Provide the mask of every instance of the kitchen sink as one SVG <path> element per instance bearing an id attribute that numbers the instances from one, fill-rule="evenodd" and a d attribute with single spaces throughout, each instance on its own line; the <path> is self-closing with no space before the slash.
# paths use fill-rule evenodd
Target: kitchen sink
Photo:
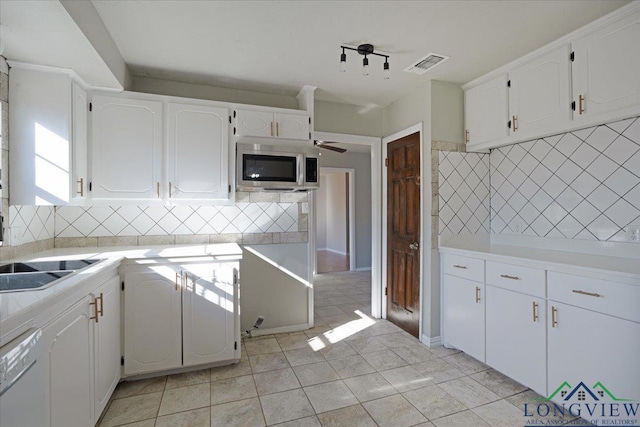
<path id="1" fill-rule="evenodd" d="M 90 259 L 86 260 L 71 260 L 49 261 L 20 262 L 0 265 L 0 275 L 14 273 L 37 272 L 59 271 L 74 270 L 78 270 L 88 266 L 98 261 L 94 259 Z"/>
<path id="2" fill-rule="evenodd" d="M 65 271 L 35 272 L 24 273 L 4 274 L 0 274 L 0 292 L 7 291 L 29 290 L 43 287 L 56 280 L 74 272 L 73 270 L 69 270 Z"/>
<path id="3" fill-rule="evenodd" d="M 47 261 L 21 262 L 0 265 L 0 292 L 10 292 L 39 289 L 45 287 L 51 283 L 74 272 L 85 268 L 96 262 L 102 261 L 98 259 L 87 259 L 85 260 L 69 260 Z"/>

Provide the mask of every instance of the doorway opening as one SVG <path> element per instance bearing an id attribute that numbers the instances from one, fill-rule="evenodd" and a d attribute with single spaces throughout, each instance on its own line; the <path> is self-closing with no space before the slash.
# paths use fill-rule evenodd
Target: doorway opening
<path id="1" fill-rule="evenodd" d="M 345 168 L 332 168 L 320 167 L 320 187 L 316 194 L 317 212 L 316 232 L 317 266 L 317 274 L 355 270 L 356 249 L 355 240 L 355 228 L 354 189 L 355 169 Z"/>

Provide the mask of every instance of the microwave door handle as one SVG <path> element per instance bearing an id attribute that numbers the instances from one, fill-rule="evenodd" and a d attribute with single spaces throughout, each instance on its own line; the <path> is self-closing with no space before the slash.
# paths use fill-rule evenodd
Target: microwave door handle
<path id="1" fill-rule="evenodd" d="M 300 160 L 298 163 L 298 185 L 303 186 L 304 186 L 305 183 L 303 174 L 302 169 L 303 165 L 302 165 L 305 161 L 305 157 L 302 155 L 298 156 Z"/>

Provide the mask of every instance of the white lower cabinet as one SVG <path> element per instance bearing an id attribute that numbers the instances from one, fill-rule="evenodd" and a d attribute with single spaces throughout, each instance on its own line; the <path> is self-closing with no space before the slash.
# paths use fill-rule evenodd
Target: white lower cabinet
<path id="1" fill-rule="evenodd" d="M 121 294 L 119 277 L 115 275 L 92 294 L 95 299 L 99 299 L 99 313 L 98 322 L 93 321 L 94 355 L 94 422 L 96 422 L 104 410 L 121 377 L 121 367 L 120 363 L 121 351 L 121 313 L 120 308 Z"/>
<path id="2" fill-rule="evenodd" d="M 120 357 L 120 281 L 118 276 L 114 276 L 98 285 L 92 293 L 86 296 L 62 314 L 43 327 L 43 338 L 46 349 L 45 359 L 47 374 L 47 412 L 51 427 L 83 427 L 94 425 L 102 413 L 121 376 Z"/>
<path id="3" fill-rule="evenodd" d="M 485 358 L 485 317 L 484 284 L 454 276 L 444 275 L 444 323 L 445 345 L 452 346 L 484 362 Z"/>
<path id="4" fill-rule="evenodd" d="M 94 307 L 90 303 L 92 299 L 87 296 L 52 322 L 43 328 L 43 338 L 46 350 L 47 373 L 48 381 L 47 387 L 48 417 L 51 427 L 83 427 L 94 425 L 92 410 L 92 391 L 93 383 L 92 360 L 92 344 L 93 340 L 91 322 L 91 318 L 94 313 Z"/>
<path id="5" fill-rule="evenodd" d="M 618 399 L 640 400 L 640 324 L 630 321 L 553 301 L 549 301 L 548 328 L 548 376 L 549 380 L 548 393 L 552 393 L 566 381 L 572 388 L 582 382 L 595 392 L 604 388 L 594 386 L 598 383 L 605 387 Z M 587 419 L 595 419 L 584 410 L 580 416 Z M 557 394 L 554 400 L 561 402 L 564 396 Z"/>
<path id="6" fill-rule="evenodd" d="M 525 384 L 542 395 L 546 395 L 547 386 L 546 381 L 546 320 L 545 309 L 546 303 L 544 299 L 486 285 L 486 363 L 520 383 Z"/>
<path id="7" fill-rule="evenodd" d="M 131 375 L 238 359 L 239 355 L 238 262 L 207 262 L 167 264 L 151 266 L 133 265 L 125 268 L 124 319 L 125 323 L 124 374 Z"/>

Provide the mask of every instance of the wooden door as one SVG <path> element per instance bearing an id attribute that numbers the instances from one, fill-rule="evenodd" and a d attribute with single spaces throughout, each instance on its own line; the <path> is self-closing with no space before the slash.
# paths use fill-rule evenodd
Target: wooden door
<path id="1" fill-rule="evenodd" d="M 90 324 L 95 321 L 89 318 L 96 315 L 95 306 L 89 304 L 90 298 L 86 297 L 43 329 L 43 339 L 45 343 L 47 353 L 48 403 L 49 401 L 48 416 L 52 427 L 83 427 L 93 425 L 92 406 L 92 374 L 91 353 L 92 336 Z"/>
<path id="2" fill-rule="evenodd" d="M 182 295 L 181 280 L 176 275 L 176 271 L 172 266 L 161 265 L 145 270 L 125 273 L 124 318 L 125 325 L 124 332 L 124 352 L 125 358 L 124 373 L 128 375 L 176 368 L 182 366 L 182 326 L 181 315 Z"/>
<path id="3" fill-rule="evenodd" d="M 443 279 L 444 299 L 443 297 L 444 311 L 443 319 L 444 325 L 444 345 L 452 346 L 483 362 L 485 361 L 485 314 L 484 293 L 485 284 L 445 274 Z"/>
<path id="4" fill-rule="evenodd" d="M 387 319 L 418 338 L 419 333 L 420 311 L 420 208 L 420 135 L 416 133 L 387 144 L 388 174 L 387 220 L 388 224 L 387 255 Z"/>
<path id="5" fill-rule="evenodd" d="M 546 301 L 543 299 L 486 285 L 486 363 L 520 383 L 525 384 L 543 396 L 547 394 L 546 361 Z"/>
<path id="6" fill-rule="evenodd" d="M 520 66 L 510 72 L 511 86 L 509 90 L 510 106 L 510 115 L 516 118 L 515 125 L 511 123 L 516 135 L 524 134 L 539 135 L 549 128 L 562 124 L 568 124 L 571 119 L 570 66 L 570 59 L 569 46 L 565 45 Z"/>
<path id="7" fill-rule="evenodd" d="M 160 199 L 164 190 L 160 187 L 161 175 L 163 106 L 160 102 L 99 95 L 94 95 L 92 102 L 93 106 L 92 121 L 92 183 L 91 198 L 96 199 Z"/>
<path id="8" fill-rule="evenodd" d="M 121 367 L 120 363 L 121 351 L 121 313 L 120 308 L 121 296 L 120 277 L 116 276 L 110 279 L 92 294 L 93 298 L 100 297 L 100 316 L 97 323 L 93 321 L 94 347 L 94 380 L 95 384 L 94 423 L 99 419 L 121 377 Z"/>
<path id="9" fill-rule="evenodd" d="M 505 73 L 492 80 L 475 87 L 468 89 L 465 93 L 465 108 L 466 126 L 468 141 L 468 145 L 477 144 L 502 139 L 509 136 L 508 119 L 509 121 L 507 81 L 509 79 Z"/>
<path id="10" fill-rule="evenodd" d="M 207 106 L 170 103 L 168 107 L 168 173 L 169 199 L 229 199 L 227 166 L 228 162 L 228 121 L 229 114 L 226 108 Z"/>
<path id="11" fill-rule="evenodd" d="M 199 264 L 184 264 L 182 268 L 186 275 L 186 284 L 183 296 L 183 366 L 190 366 L 234 359 L 239 344 L 235 334 L 238 317 L 237 271 L 238 263 L 209 263 Z"/>

